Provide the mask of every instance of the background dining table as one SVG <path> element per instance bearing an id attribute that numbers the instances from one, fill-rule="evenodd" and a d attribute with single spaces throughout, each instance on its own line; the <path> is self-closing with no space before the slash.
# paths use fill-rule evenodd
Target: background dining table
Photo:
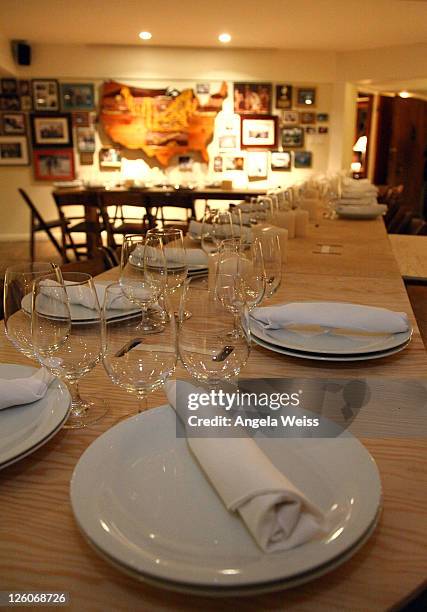
<path id="1" fill-rule="evenodd" d="M 112 384 L 100 363 L 81 383 L 83 393 L 107 397 L 111 411 L 98 424 L 83 430 L 62 430 L 44 446 L 28 457 L 0 472 L 0 590 L 66 591 L 70 593 L 72 610 L 220 610 L 231 611 L 238 607 L 243 610 L 383 610 L 397 608 L 421 589 L 427 575 L 427 436 L 366 436 L 361 440 L 377 462 L 383 485 L 383 512 L 376 530 L 366 545 L 348 561 L 327 575 L 290 590 L 248 598 L 210 599 L 161 590 L 130 578 L 108 564 L 91 549 L 77 527 L 70 507 L 69 486 L 73 469 L 85 449 L 101 434 L 130 412 L 137 412 L 137 400 Z M 244 377 L 352 378 L 375 377 L 383 379 L 424 379 L 427 372 L 427 357 L 382 220 L 358 221 L 322 219 L 317 226 L 310 225 L 308 237 L 290 240 L 282 284 L 273 301 L 326 300 L 355 302 L 407 312 L 414 327 L 412 342 L 402 352 L 378 360 L 340 363 L 305 360 L 280 355 L 254 345 L 247 365 L 242 373 Z M 3 363 L 30 364 L 9 343 L 2 331 L 0 338 L 0 358 Z M 148 397 L 149 408 L 166 403 L 164 393 L 160 390 Z M 404 425 L 408 417 L 402 404 L 396 426 Z M 117 270 L 113 269 L 102 275 L 106 279 L 117 279 Z M 189 378 L 180 364 L 175 376 Z M 169 510 L 173 521 L 174 507 Z"/>

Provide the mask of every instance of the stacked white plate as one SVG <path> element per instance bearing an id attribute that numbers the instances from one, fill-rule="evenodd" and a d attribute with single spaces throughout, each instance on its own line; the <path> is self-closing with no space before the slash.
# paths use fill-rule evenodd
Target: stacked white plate
<path id="1" fill-rule="evenodd" d="M 274 332 L 266 329 L 251 317 L 250 327 L 252 340 L 257 344 L 267 349 L 283 355 L 306 359 L 328 361 L 359 361 L 382 358 L 400 352 L 409 344 L 412 334 L 412 328 L 406 332 L 373 336 L 359 335 L 355 331 L 354 335 L 334 334 L 334 330 L 326 328 L 324 333 L 315 335 L 308 335 L 285 329 L 280 330 L 280 339 L 274 337 Z"/>
<path id="2" fill-rule="evenodd" d="M 73 473 L 70 492 L 73 511 L 78 525 L 89 543 L 103 558 L 120 570 L 136 578 L 168 589 L 210 596 L 248 595 L 284 589 L 313 579 L 332 570 L 352 556 L 368 539 L 377 525 L 381 504 L 381 483 L 375 462 L 360 442 L 348 433 L 338 438 L 274 439 L 258 436 L 254 439 L 275 465 L 282 471 L 325 512 L 338 510 L 335 523 L 324 537 L 287 551 L 265 554 L 258 547 L 241 520 L 226 509 L 192 455 L 184 438 L 178 438 L 175 412 L 168 406 L 162 406 L 122 422 L 99 437 L 82 455 Z"/>
<path id="3" fill-rule="evenodd" d="M 0 411 L 0 470 L 34 452 L 54 436 L 62 427 L 68 416 L 70 407 L 70 396 L 64 384 L 58 380 L 54 380 L 50 385 L 45 396 L 41 399 L 30 404 L 14 406 Z M 25 366 L 9 364 L 0 364 L 0 378 L 8 379 L 29 377 L 35 372 L 36 368 Z"/>

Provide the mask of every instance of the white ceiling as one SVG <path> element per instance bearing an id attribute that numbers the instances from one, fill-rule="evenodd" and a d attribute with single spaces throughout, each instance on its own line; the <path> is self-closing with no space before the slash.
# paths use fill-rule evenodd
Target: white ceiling
<path id="1" fill-rule="evenodd" d="M 218 47 L 217 35 L 225 30 L 234 36 L 230 47 L 293 49 L 312 49 L 342 51 L 427 42 L 427 0 L 208 0 L 108 0 L 0 0 L 0 33 L 11 39 L 24 39 L 31 43 L 123 44 L 200 47 Z M 150 42 L 141 42 L 137 36 L 140 30 L 150 30 L 154 36 Z"/>

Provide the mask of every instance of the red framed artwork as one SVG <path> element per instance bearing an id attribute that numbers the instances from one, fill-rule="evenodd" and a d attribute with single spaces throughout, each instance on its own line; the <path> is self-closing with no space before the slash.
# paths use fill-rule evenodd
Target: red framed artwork
<path id="1" fill-rule="evenodd" d="M 73 180 L 75 176 L 74 156 L 73 149 L 46 149 L 33 151 L 34 175 L 36 180 L 57 181 L 66 181 Z"/>
<path id="2" fill-rule="evenodd" d="M 277 148 L 277 135 L 278 117 L 273 115 L 250 115 L 246 116 L 241 116 L 241 149 L 262 149 Z"/>

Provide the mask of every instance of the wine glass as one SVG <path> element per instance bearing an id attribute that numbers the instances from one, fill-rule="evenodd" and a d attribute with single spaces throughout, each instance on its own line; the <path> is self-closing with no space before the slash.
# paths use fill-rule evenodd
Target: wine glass
<path id="1" fill-rule="evenodd" d="M 282 259 L 279 235 L 274 230 L 262 232 L 259 237 L 262 250 L 266 282 L 266 287 L 264 297 L 269 298 L 275 293 L 281 284 L 282 274 Z"/>
<path id="2" fill-rule="evenodd" d="M 221 241 L 227 238 L 234 237 L 235 233 L 232 216 L 230 212 L 211 208 L 207 205 L 202 222 L 201 235 L 201 247 L 209 256 L 217 252 Z"/>
<path id="3" fill-rule="evenodd" d="M 14 265 L 7 268 L 5 273 L 4 292 L 4 308 L 5 330 L 6 336 L 16 349 L 29 358 L 35 360 L 31 334 L 31 309 L 33 284 L 35 280 L 54 274 L 56 282 L 62 283 L 62 277 L 60 269 L 54 263 L 32 262 L 30 263 Z"/>
<path id="4" fill-rule="evenodd" d="M 35 355 L 39 362 L 53 374 L 66 382 L 72 399 L 70 415 L 64 427 L 69 428 L 82 428 L 99 420 L 107 411 L 107 406 L 104 400 L 97 399 L 85 400 L 81 398 L 78 385 L 79 379 L 91 371 L 99 362 L 102 354 L 101 337 L 102 328 L 101 321 L 101 311 L 92 277 L 87 274 L 75 272 L 62 273 L 64 283 L 58 283 L 56 275 L 52 274 L 36 280 L 33 285 L 32 308 L 32 341 Z"/>
<path id="5" fill-rule="evenodd" d="M 184 310 L 188 307 L 194 315 L 189 319 L 182 321 L 179 328 L 178 343 L 179 356 L 187 372 L 198 382 L 205 383 L 216 388 L 221 382 L 233 380 L 237 377 L 248 360 L 250 349 L 250 337 L 247 308 L 243 304 L 237 324 L 239 333 L 230 341 L 230 334 L 235 330 L 236 320 L 232 313 L 226 309 L 216 297 L 214 292 L 209 290 L 196 279 L 187 279 L 184 285 L 184 290 L 180 308 Z"/>
<path id="6" fill-rule="evenodd" d="M 173 228 L 159 229 L 155 228 L 148 231 L 146 237 L 146 245 L 152 248 L 162 249 L 165 257 L 167 269 L 166 290 L 171 302 L 175 294 L 179 294 L 184 282 L 187 277 L 188 268 L 187 255 L 184 245 L 184 239 L 182 230 Z M 187 317 L 191 316 L 190 312 L 185 314 Z M 157 239 L 160 238 L 160 243 Z"/>
<path id="7" fill-rule="evenodd" d="M 122 246 L 119 282 L 127 299 L 141 308 L 142 312 L 139 324 L 139 331 L 155 333 L 161 331 L 161 322 L 155 317 L 151 317 L 153 310 L 152 308 L 156 303 L 160 295 L 165 291 L 167 274 L 166 261 L 164 254 L 162 241 L 159 236 L 152 235 L 149 240 L 139 235 L 126 235 Z"/>
<path id="8" fill-rule="evenodd" d="M 243 305 L 250 311 L 262 301 L 266 288 L 266 277 L 261 244 L 258 238 L 249 245 L 237 239 L 227 239 L 221 244 L 216 274 L 215 287 L 216 295 L 224 307 L 235 316 L 235 329 L 231 337 L 236 337 L 239 328 L 238 321 Z"/>
<path id="9" fill-rule="evenodd" d="M 104 309 L 102 343 L 103 347 L 103 362 L 105 370 L 113 382 L 127 391 L 137 395 L 139 403 L 139 412 L 146 408 L 146 398 L 149 393 L 162 386 L 168 377 L 174 372 L 177 361 L 177 341 L 176 322 L 165 296 L 159 298 L 156 317 L 161 324 L 155 336 L 139 327 L 138 317 L 130 316 L 116 320 L 107 318 L 108 304 L 113 300 L 127 301 L 132 305 L 120 283 L 112 283 L 106 289 L 104 301 Z"/>

